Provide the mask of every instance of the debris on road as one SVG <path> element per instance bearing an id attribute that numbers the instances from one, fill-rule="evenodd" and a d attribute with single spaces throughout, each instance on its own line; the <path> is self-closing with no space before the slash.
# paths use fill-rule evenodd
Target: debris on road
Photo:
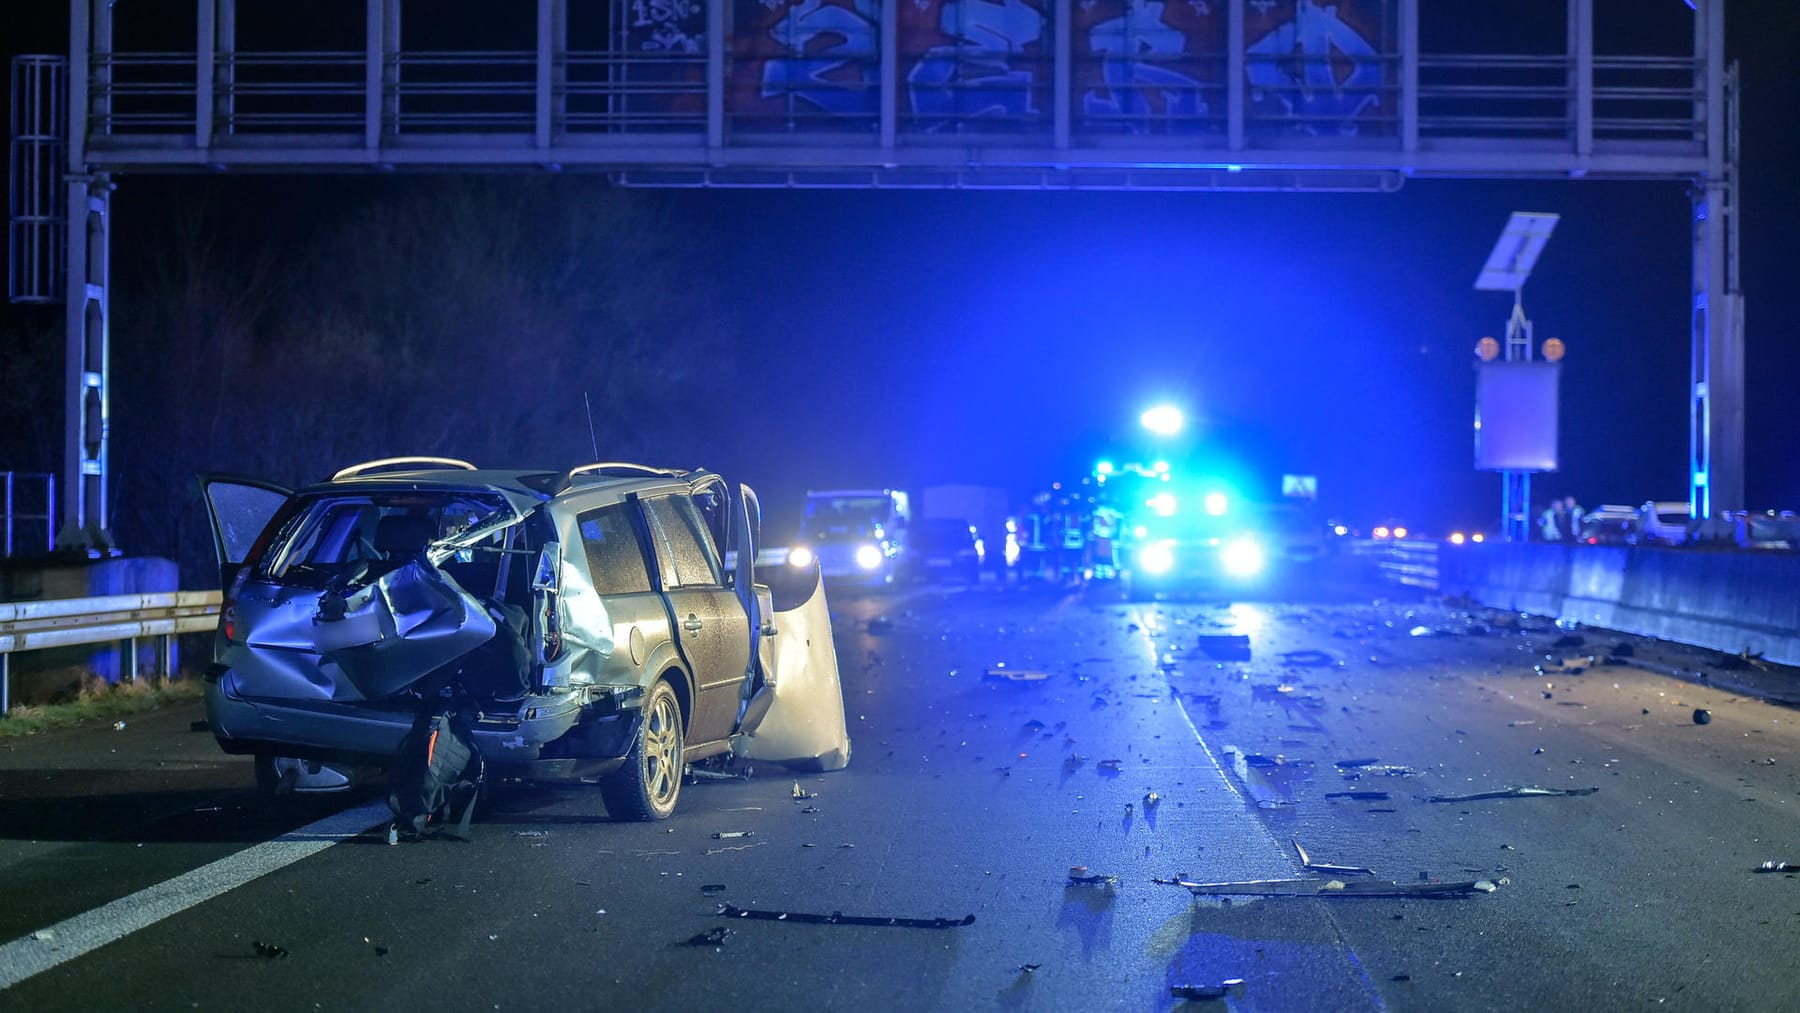
<path id="1" fill-rule="evenodd" d="M 792 789 L 792 798 L 795 800 L 803 800 L 817 798 L 817 793 L 803 789 L 796 780 Z"/>
<path id="2" fill-rule="evenodd" d="M 1778 861 L 1765 861 L 1752 871 L 1758 873 L 1786 873 L 1791 874 L 1800 873 L 1800 862 Z"/>
<path id="3" fill-rule="evenodd" d="M 736 772 L 702 769 L 690 765 L 685 772 L 686 776 L 694 781 L 746 781 L 750 779 L 754 768 L 746 764 L 740 771 Z"/>
<path id="4" fill-rule="evenodd" d="M 1752 652 L 1747 648 L 1736 655 L 1720 654 L 1715 656 L 1710 663 L 1711 667 L 1727 670 L 1735 670 L 1747 668 L 1767 671 L 1771 668 L 1765 660 L 1762 652 Z"/>
<path id="5" fill-rule="evenodd" d="M 1330 873 L 1353 875 L 1376 875 L 1372 869 L 1339 865 L 1313 861 L 1307 852 L 1297 839 L 1291 839 L 1303 867 L 1309 870 Z"/>
<path id="6" fill-rule="evenodd" d="M 1304 649 L 1293 651 L 1283 652 L 1278 656 L 1281 662 L 1286 665 L 1300 667 L 1327 667 L 1337 663 L 1335 658 L 1326 651 L 1315 649 Z"/>
<path id="7" fill-rule="evenodd" d="M 723 892 L 727 889 L 726 884 L 718 884 L 703 884 L 700 888 L 702 895 L 707 897 L 711 897 Z"/>
<path id="8" fill-rule="evenodd" d="M 1034 972 L 1042 966 L 1040 963 L 1023 963 L 1016 966 L 1015 970 L 1021 974 Z"/>
<path id="9" fill-rule="evenodd" d="M 1390 799 L 1390 793 L 1383 791 L 1341 791 L 1337 792 L 1328 792 L 1323 796 L 1327 799 L 1342 799 L 1360 801 L 1386 801 Z"/>
<path id="10" fill-rule="evenodd" d="M 1444 897 L 1465 896 L 1480 892 L 1492 892 L 1501 884 L 1487 880 L 1446 883 L 1402 883 L 1365 881 L 1347 882 L 1337 879 L 1282 879 L 1211 883 L 1157 880 L 1162 883 L 1185 887 L 1196 896 L 1393 897 Z"/>
<path id="11" fill-rule="evenodd" d="M 1175 999 L 1190 1000 L 1215 999 L 1224 998 L 1230 994 L 1230 990 L 1245 983 L 1242 978 L 1223 979 L 1218 985 L 1171 985 L 1171 997 Z"/>
<path id="12" fill-rule="evenodd" d="M 1076 865 L 1069 868 L 1066 886 L 1116 886 L 1119 881 L 1118 875 L 1098 874 L 1090 874 L 1087 865 Z"/>
<path id="13" fill-rule="evenodd" d="M 551 836 L 551 832 L 547 830 L 535 829 L 530 830 L 521 830 L 512 832 L 512 836 L 526 838 L 546 838 Z"/>
<path id="14" fill-rule="evenodd" d="M 256 954 L 266 959 L 281 959 L 289 956 L 289 951 L 281 946 L 256 940 L 253 944 Z"/>
<path id="15" fill-rule="evenodd" d="M 695 934 L 684 941 L 682 945 L 697 947 L 718 947 L 723 945 L 730 934 L 730 930 L 724 926 L 718 926 L 705 932 Z"/>
<path id="16" fill-rule="evenodd" d="M 1695 725 L 1704 725 L 1710 723 L 1712 717 L 1709 710 L 1702 708 L 1697 708 L 1693 711 L 1692 720 Z"/>
<path id="17" fill-rule="evenodd" d="M 733 839 L 750 837 L 754 835 L 754 831 L 748 830 L 738 831 L 716 832 L 711 835 L 713 839 L 718 840 Z"/>
<path id="18" fill-rule="evenodd" d="M 1249 661 L 1252 657 L 1249 635 L 1239 634 L 1211 634 L 1198 637 L 1198 645 L 1203 653 L 1214 661 Z"/>
<path id="19" fill-rule="evenodd" d="M 1046 673 L 1037 670 L 1021 669 L 1010 669 L 1001 664 L 987 668 L 984 672 L 984 679 L 1015 683 L 1032 683 L 1045 681 L 1048 677 Z"/>
<path id="20" fill-rule="evenodd" d="M 940 928 L 961 927 L 973 924 L 976 917 L 971 913 L 960 919 L 944 918 L 916 918 L 844 915 L 841 911 L 825 914 L 747 909 L 738 908 L 729 904 L 720 904 L 717 914 L 721 917 L 758 920 L 796 922 L 800 923 L 919 928 Z"/>
<path id="21" fill-rule="evenodd" d="M 1424 800 L 1430 803 L 1454 803 L 1493 799 L 1536 797 L 1562 797 L 1591 795 L 1599 791 L 1598 787 L 1563 789 L 1519 786 L 1509 788 L 1456 796 L 1429 796 Z"/>
<path id="22" fill-rule="evenodd" d="M 1097 769 L 1103 772 L 1116 774 L 1121 771 L 1122 760 L 1118 759 L 1111 758 L 1100 760 L 1096 762 Z"/>
<path id="23" fill-rule="evenodd" d="M 1143 807 L 1147 810 L 1153 809 L 1160 803 L 1161 799 L 1160 794 L 1154 791 L 1149 791 L 1143 798 Z"/>

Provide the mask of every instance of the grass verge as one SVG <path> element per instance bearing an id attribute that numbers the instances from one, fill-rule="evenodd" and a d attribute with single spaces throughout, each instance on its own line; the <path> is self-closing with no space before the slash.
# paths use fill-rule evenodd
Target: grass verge
<path id="1" fill-rule="evenodd" d="M 148 679 L 114 685 L 91 676 L 82 683 L 71 699 L 56 703 L 13 706 L 5 716 L 0 716 L 0 739 L 23 736 L 76 727 L 93 722 L 118 720 L 125 716 L 149 711 L 170 703 L 197 699 L 203 695 L 203 680 L 193 677 L 170 680 Z"/>

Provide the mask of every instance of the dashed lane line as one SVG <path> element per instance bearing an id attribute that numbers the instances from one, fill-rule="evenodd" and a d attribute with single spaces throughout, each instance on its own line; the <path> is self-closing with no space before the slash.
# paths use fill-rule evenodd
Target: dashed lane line
<path id="1" fill-rule="evenodd" d="M 74 959 L 359 834 L 391 817 L 386 802 L 372 802 L 331 816 L 22 937 L 0 947 L 0 989 L 8 988 L 65 962 Z"/>

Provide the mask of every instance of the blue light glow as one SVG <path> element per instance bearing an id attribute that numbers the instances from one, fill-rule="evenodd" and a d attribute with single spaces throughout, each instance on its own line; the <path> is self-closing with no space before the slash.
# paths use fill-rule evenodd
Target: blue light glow
<path id="1" fill-rule="evenodd" d="M 1144 546 L 1138 554 L 1138 565 L 1146 573 L 1152 575 L 1162 575 L 1170 571 L 1174 565 L 1173 543 L 1166 541 L 1160 541 Z"/>
<path id="2" fill-rule="evenodd" d="M 1226 496 L 1219 492 L 1213 492 L 1206 495 L 1204 499 L 1204 508 L 1207 514 L 1215 517 L 1224 515 L 1228 508 L 1228 502 Z"/>
<path id="3" fill-rule="evenodd" d="M 1226 544 L 1222 551 L 1222 563 L 1229 574 L 1239 577 L 1251 577 L 1261 572 L 1265 564 L 1265 555 L 1260 545 L 1248 539 L 1242 539 Z"/>
<path id="4" fill-rule="evenodd" d="M 1160 517 L 1172 517 L 1178 509 L 1178 502 L 1173 494 L 1166 492 L 1162 492 L 1146 500 L 1146 505 Z"/>
<path id="5" fill-rule="evenodd" d="M 1182 412 L 1172 405 L 1162 404 L 1146 410 L 1140 417 L 1141 424 L 1151 432 L 1161 436 L 1172 436 L 1180 432 L 1185 424 Z"/>

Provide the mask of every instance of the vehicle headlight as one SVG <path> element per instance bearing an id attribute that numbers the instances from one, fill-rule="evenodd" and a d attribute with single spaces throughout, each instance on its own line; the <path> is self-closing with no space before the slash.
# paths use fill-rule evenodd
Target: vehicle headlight
<path id="1" fill-rule="evenodd" d="M 882 552 L 876 545 L 864 544 L 857 548 L 855 554 L 855 560 L 859 567 L 866 570 L 872 570 L 878 568 L 882 563 L 884 557 Z"/>
<path id="2" fill-rule="evenodd" d="M 1169 542 L 1156 542 L 1142 548 L 1137 556 L 1140 569 L 1151 575 L 1160 575 L 1166 573 L 1174 567 L 1174 548 Z"/>
<path id="3" fill-rule="evenodd" d="M 814 553 L 806 546 L 802 545 L 793 547 L 790 551 L 788 557 L 789 564 L 796 567 L 808 567 L 814 562 Z"/>
<path id="4" fill-rule="evenodd" d="M 1255 575 L 1263 569 L 1265 562 L 1265 555 L 1260 545 L 1248 539 L 1242 539 L 1226 544 L 1222 551 L 1222 562 L 1227 572 L 1235 576 L 1246 577 Z"/>

